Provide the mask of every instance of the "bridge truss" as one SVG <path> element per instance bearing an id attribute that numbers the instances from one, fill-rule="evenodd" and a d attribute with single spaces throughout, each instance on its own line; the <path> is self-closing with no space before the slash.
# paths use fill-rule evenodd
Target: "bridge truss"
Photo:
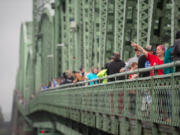
<path id="1" fill-rule="evenodd" d="M 21 30 L 20 51 L 20 60 L 19 69 L 17 75 L 16 90 L 20 92 L 27 104 L 26 106 L 19 104 L 16 92 L 14 96 L 13 117 L 14 129 L 17 135 L 16 130 L 24 126 L 25 131 L 30 131 L 36 129 L 36 133 L 43 129 L 48 129 L 48 133 L 55 133 L 57 131 L 62 134 L 120 134 L 131 134 L 135 131 L 137 135 L 144 134 L 179 134 L 180 117 L 179 112 L 180 99 L 179 94 L 179 74 L 171 74 L 167 76 L 133 80 L 131 81 L 115 82 L 91 87 L 82 85 L 75 87 L 74 85 L 66 87 L 59 88 L 38 94 L 38 96 L 31 101 L 32 96 L 39 93 L 40 86 L 46 84 L 54 78 L 58 77 L 67 70 L 79 70 L 80 67 L 84 67 L 87 72 L 91 67 L 96 66 L 101 69 L 107 61 L 109 63 L 109 58 L 115 52 L 120 52 L 122 60 L 126 60 L 134 54 L 130 44 L 130 40 L 136 42 L 143 46 L 148 45 L 156 46 L 156 44 L 165 44 L 167 47 L 173 44 L 175 38 L 175 34 L 180 28 L 180 0 L 33 0 L 33 21 L 22 24 Z M 142 109 L 144 95 L 150 93 L 153 99 L 151 110 L 143 112 Z M 145 105 L 146 109 L 148 109 L 148 105 Z M 168 131 L 164 130 L 168 127 Z"/>

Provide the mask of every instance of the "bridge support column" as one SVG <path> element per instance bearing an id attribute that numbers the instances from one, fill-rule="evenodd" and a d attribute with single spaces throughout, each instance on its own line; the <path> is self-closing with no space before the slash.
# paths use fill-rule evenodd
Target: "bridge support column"
<path id="1" fill-rule="evenodd" d="M 155 123 L 153 123 L 152 126 L 152 135 L 158 135 L 158 127 L 156 126 L 159 126 Z"/>
<path id="2" fill-rule="evenodd" d="M 139 135 L 142 135 L 142 125 L 140 120 L 136 120 L 136 129 L 137 133 L 135 134 Z"/>
<path id="3" fill-rule="evenodd" d="M 15 113 L 13 117 L 13 124 L 12 135 L 36 135 L 34 133 L 34 129 L 29 126 L 23 118 L 21 114 L 16 110 L 15 110 L 14 114 Z"/>
<path id="4" fill-rule="evenodd" d="M 33 133 L 35 133 L 33 128 L 29 127 L 24 127 L 23 131 L 23 135 L 36 135 Z"/>
<path id="5" fill-rule="evenodd" d="M 179 132 L 177 127 L 174 127 L 173 134 L 174 135 L 179 135 Z"/>
<path id="6" fill-rule="evenodd" d="M 20 134 L 25 135 L 35 135 L 35 129 L 30 126 L 25 122 L 27 121 L 22 121 L 18 128 L 18 129 L 20 132 Z"/>
<path id="7" fill-rule="evenodd" d="M 130 128 L 129 121 L 127 117 L 124 117 L 122 120 L 120 127 L 120 133 L 118 134 L 123 135 L 127 135 L 125 134 L 130 135 Z"/>

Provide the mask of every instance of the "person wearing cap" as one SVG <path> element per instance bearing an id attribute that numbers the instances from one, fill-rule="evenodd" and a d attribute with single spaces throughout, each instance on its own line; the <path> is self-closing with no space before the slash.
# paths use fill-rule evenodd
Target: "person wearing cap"
<path id="1" fill-rule="evenodd" d="M 135 47 L 143 53 L 144 56 L 145 54 L 146 59 L 149 61 L 151 66 L 159 65 L 164 64 L 164 57 L 165 49 L 164 45 L 158 45 L 156 49 L 156 55 L 154 55 L 151 53 L 145 50 L 144 48 L 137 44 L 133 42 L 132 41 L 131 46 Z M 157 74 L 159 75 L 163 75 L 163 69 L 159 69 L 158 71 L 157 69 Z M 150 76 L 153 76 L 154 74 L 155 73 L 151 71 L 150 74 Z"/>
<path id="2" fill-rule="evenodd" d="M 150 67 L 150 62 L 146 59 L 145 55 L 141 55 L 139 58 L 138 63 L 138 68 L 146 68 Z M 149 72 L 145 72 L 139 73 L 139 77 L 145 77 L 150 76 L 150 72 L 148 71 Z M 152 53 L 152 46 L 151 45 L 147 45 L 144 49 L 149 52 Z"/>
<path id="3" fill-rule="evenodd" d="M 132 63 L 134 62 L 138 63 L 138 60 L 141 54 L 141 52 L 136 48 L 134 49 L 135 53 L 135 56 L 129 59 L 126 64 L 125 67 L 120 70 L 120 72 L 129 71 L 130 68 Z"/>

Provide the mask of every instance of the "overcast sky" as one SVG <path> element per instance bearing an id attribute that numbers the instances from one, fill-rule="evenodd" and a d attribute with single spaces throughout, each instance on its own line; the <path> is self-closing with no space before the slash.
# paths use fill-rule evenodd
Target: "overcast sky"
<path id="1" fill-rule="evenodd" d="M 15 87 L 15 83 L 16 75 L 18 67 L 19 59 L 19 44 L 20 26 L 23 22 L 32 20 L 32 0 L 0 0 L 0 105 L 2 108 L 3 113 L 11 113 L 12 105 L 12 97 L 13 91 Z"/>

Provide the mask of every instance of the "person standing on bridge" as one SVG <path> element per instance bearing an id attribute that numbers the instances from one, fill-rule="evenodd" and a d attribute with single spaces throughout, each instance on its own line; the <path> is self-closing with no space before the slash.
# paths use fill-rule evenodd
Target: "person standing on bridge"
<path id="1" fill-rule="evenodd" d="M 145 55 L 141 55 L 138 60 L 138 68 L 146 68 L 150 67 L 150 62 L 147 60 Z M 139 77 L 145 77 L 150 76 L 150 72 L 148 70 L 147 72 L 143 72 L 139 73 Z M 153 53 L 152 48 L 152 46 L 151 45 L 147 45 L 144 49 L 149 52 L 152 53 Z"/>
<path id="2" fill-rule="evenodd" d="M 97 77 L 98 72 L 98 68 L 97 67 L 93 67 L 91 70 L 91 74 L 90 72 L 87 76 L 88 80 L 98 79 L 98 75 Z M 93 81 L 89 83 L 90 85 L 97 84 L 98 84 L 98 81 Z"/>
<path id="3" fill-rule="evenodd" d="M 176 61 L 180 60 L 180 39 L 179 39 L 175 41 L 174 46 L 172 53 L 173 55 L 173 60 Z M 176 66 L 176 72 L 180 72 L 180 66 Z"/>
<path id="4" fill-rule="evenodd" d="M 135 53 L 135 56 L 129 59 L 126 64 L 124 68 L 123 68 L 119 71 L 122 72 L 129 71 L 131 67 L 132 63 L 136 62 L 137 64 L 138 62 L 138 61 L 141 55 L 141 52 L 136 48 L 134 49 Z"/>
<path id="5" fill-rule="evenodd" d="M 151 53 L 145 50 L 144 48 L 137 44 L 133 42 L 132 41 L 131 46 L 135 47 L 143 53 L 148 61 L 149 61 L 151 66 L 159 65 L 164 64 L 164 57 L 165 49 L 164 45 L 158 45 L 156 49 L 156 55 L 154 55 Z M 163 69 L 159 69 L 158 71 L 157 69 L 157 74 L 159 75 L 163 75 Z M 151 71 L 150 74 L 150 76 L 153 76 L 154 74 L 155 73 Z"/>
<path id="6" fill-rule="evenodd" d="M 120 58 L 120 54 L 121 53 L 117 52 L 115 53 L 114 54 L 114 60 L 108 65 L 107 70 L 107 74 L 110 75 L 114 74 L 119 73 L 121 68 L 125 67 L 125 65 L 124 60 L 123 62 Z M 119 80 L 125 79 L 125 77 L 123 76 L 121 76 L 117 78 Z M 113 81 L 116 79 L 113 78 L 109 78 L 108 81 Z"/>
<path id="7" fill-rule="evenodd" d="M 83 77 L 87 76 L 86 75 L 86 73 L 83 67 L 81 67 L 80 70 L 80 75 Z"/>
<path id="8" fill-rule="evenodd" d="M 79 72 L 75 71 L 73 71 L 72 74 L 74 78 L 73 83 L 75 83 L 86 80 L 88 79 L 86 77 L 81 75 Z"/>
<path id="9" fill-rule="evenodd" d="M 180 40 L 180 32 L 179 30 L 176 34 L 176 36 L 174 45 L 170 46 L 165 52 L 164 64 L 170 63 L 176 60 L 177 60 L 176 53 L 178 50 L 175 46 L 176 46 L 177 42 L 177 40 Z M 164 74 L 174 73 L 172 72 L 174 72 L 174 68 L 172 67 L 168 67 L 170 68 L 164 68 L 163 70 Z M 179 59 L 180 61 L 180 56 Z M 180 53 L 180 50 L 179 51 Z"/>

